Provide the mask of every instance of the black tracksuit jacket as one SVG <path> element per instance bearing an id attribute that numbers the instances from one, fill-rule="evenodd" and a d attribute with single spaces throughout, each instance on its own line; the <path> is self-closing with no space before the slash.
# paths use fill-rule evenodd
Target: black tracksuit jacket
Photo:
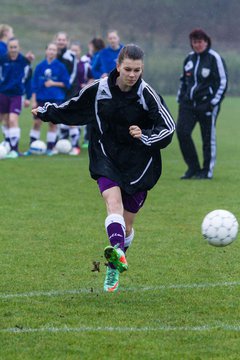
<path id="1" fill-rule="evenodd" d="M 89 145 L 90 172 L 93 179 L 103 176 L 117 182 L 122 189 L 129 194 L 133 194 L 138 191 L 149 190 L 155 185 L 161 174 L 161 162 L 160 149 L 166 147 L 171 141 L 175 128 L 175 124 L 163 100 L 141 77 L 129 92 L 122 92 L 116 84 L 117 70 L 113 70 L 107 78 L 101 79 L 83 88 L 76 97 L 58 106 L 48 103 L 38 111 L 38 117 L 44 121 L 50 121 L 56 124 L 61 123 L 69 125 L 83 125 L 91 122 L 92 127 Z M 142 130 L 142 139 L 134 139 L 129 133 L 130 125 L 138 125 Z"/>
<path id="2" fill-rule="evenodd" d="M 178 93 L 178 101 L 182 106 L 193 107 L 197 110 L 205 112 L 209 110 L 213 107 L 220 104 L 227 89 L 227 82 L 228 80 L 226 66 L 224 61 L 217 52 L 209 48 L 202 53 L 198 54 L 192 51 L 185 59 L 183 67 L 183 73 L 181 77 L 180 87 Z"/>

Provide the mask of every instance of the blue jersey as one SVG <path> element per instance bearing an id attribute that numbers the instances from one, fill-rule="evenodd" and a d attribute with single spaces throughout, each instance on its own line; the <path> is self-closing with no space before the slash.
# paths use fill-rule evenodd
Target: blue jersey
<path id="1" fill-rule="evenodd" d="M 8 96 L 16 96 L 20 95 L 21 96 L 25 94 L 27 99 L 31 99 L 31 69 L 29 60 L 21 54 L 14 60 L 10 59 L 8 54 L 0 57 L 0 92 Z"/>
<path id="2" fill-rule="evenodd" d="M 105 48 L 100 51 L 99 53 L 99 57 L 97 61 L 98 62 L 99 61 L 100 63 L 100 67 L 102 72 L 101 76 L 104 72 L 105 73 L 109 74 L 116 66 L 117 60 L 119 53 L 123 46 L 124 45 L 120 45 L 119 49 L 115 50 L 110 47 Z"/>
<path id="3" fill-rule="evenodd" d="M 5 42 L 1 41 L 0 42 L 0 56 L 2 56 L 6 54 L 7 52 L 7 44 Z"/>
<path id="4" fill-rule="evenodd" d="M 100 51 L 96 51 L 98 52 L 94 53 L 91 59 L 91 67 L 92 75 L 94 79 L 99 79 L 104 72 L 103 71 L 101 68 L 101 62 L 99 60 Z"/>
<path id="5" fill-rule="evenodd" d="M 37 65 L 35 70 L 32 83 L 32 87 L 33 93 L 36 93 L 36 97 L 37 101 L 63 101 L 66 96 L 66 89 L 69 89 L 70 86 L 69 79 L 70 78 L 67 70 L 64 64 L 57 59 L 55 59 L 50 63 L 45 59 Z M 46 87 L 45 82 L 49 80 L 59 82 L 63 82 L 66 88 L 56 87 L 58 86 Z"/>

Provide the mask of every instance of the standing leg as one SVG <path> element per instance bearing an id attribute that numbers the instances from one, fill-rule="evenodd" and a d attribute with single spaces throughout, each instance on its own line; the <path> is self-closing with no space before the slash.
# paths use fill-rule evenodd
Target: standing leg
<path id="1" fill-rule="evenodd" d="M 69 154 L 70 155 L 79 155 L 80 153 L 79 139 L 80 137 L 80 130 L 78 126 L 71 126 L 69 130 L 70 142 L 71 140 L 72 149 Z"/>
<path id="2" fill-rule="evenodd" d="M 134 238 L 134 231 L 133 226 L 135 219 L 136 215 L 140 209 L 144 204 L 147 197 L 147 191 L 141 191 L 131 195 L 129 195 L 124 192 L 122 192 L 123 203 L 124 207 L 124 218 L 126 226 L 126 235 L 125 240 L 124 247 L 125 253 L 130 245 L 131 245 Z"/>
<path id="3" fill-rule="evenodd" d="M 42 122 L 40 119 L 35 116 L 34 115 L 33 122 L 33 126 L 30 131 L 29 135 L 30 141 L 29 140 L 30 147 L 33 142 L 40 139 L 41 126 Z M 28 156 L 32 155 L 30 148 L 22 154 L 24 154 L 24 156 Z"/>
<path id="4" fill-rule="evenodd" d="M 10 98 L 3 94 L 0 94 L 0 120 L 3 136 L 6 141 L 6 132 L 8 131 L 8 127 L 7 123 L 8 123 L 9 112 Z"/>
<path id="5" fill-rule="evenodd" d="M 19 116 L 21 112 L 22 108 L 22 97 L 20 96 L 14 96 L 12 97 L 8 97 L 9 110 L 7 123 L 8 131 L 8 139 L 10 146 L 11 150 L 7 156 L 9 158 L 16 158 L 20 155 L 18 149 L 21 131 L 19 125 Z"/>
<path id="6" fill-rule="evenodd" d="M 177 135 L 181 151 L 185 162 L 188 166 L 188 170 L 182 178 L 183 179 L 189 179 L 195 176 L 200 170 L 200 165 L 196 149 L 191 135 L 197 121 L 196 113 L 192 110 L 187 108 L 179 107 L 179 114 L 178 118 L 176 132 L 177 130 Z"/>
<path id="7" fill-rule="evenodd" d="M 51 156 L 56 154 L 54 150 L 53 150 L 55 145 L 57 141 L 57 125 L 53 124 L 54 123 L 49 122 L 49 129 L 47 133 L 47 154 Z"/>
<path id="8" fill-rule="evenodd" d="M 39 118 L 35 117 L 34 120 L 33 126 L 31 130 L 30 131 L 30 135 L 29 133 L 30 139 L 30 144 L 34 141 L 35 141 L 40 139 L 40 134 L 42 121 Z"/>
<path id="9" fill-rule="evenodd" d="M 8 130 L 7 125 L 8 114 L 0 114 L 0 121 L 2 124 L 2 126 L 1 126 L 4 139 L 6 139 L 6 135 Z"/>
<path id="10" fill-rule="evenodd" d="M 133 225 L 135 218 L 136 214 L 132 213 L 128 211 L 124 210 L 124 218 L 126 226 L 126 234 L 124 244 L 124 248 L 125 254 L 127 250 L 132 243 L 134 238 L 135 233 L 134 230 Z"/>
<path id="11" fill-rule="evenodd" d="M 8 122 L 8 128 L 7 135 L 9 137 L 5 140 L 8 140 L 10 145 L 10 152 L 8 155 L 9 158 L 14 158 L 18 157 L 18 149 L 21 131 L 18 125 L 18 121 L 19 117 L 18 114 L 14 113 L 10 113 L 9 115 Z"/>
<path id="12" fill-rule="evenodd" d="M 59 126 L 59 132 L 58 136 L 59 134 L 59 139 L 68 139 L 69 135 L 69 127 L 70 129 L 69 125 L 61 124 Z"/>

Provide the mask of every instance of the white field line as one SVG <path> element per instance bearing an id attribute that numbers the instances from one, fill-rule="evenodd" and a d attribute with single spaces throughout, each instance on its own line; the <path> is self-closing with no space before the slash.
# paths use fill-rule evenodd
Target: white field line
<path id="1" fill-rule="evenodd" d="M 231 282 L 204 283 L 180 284 L 176 284 L 153 286 L 148 287 L 144 286 L 128 288 L 121 288 L 121 292 L 132 292 L 161 291 L 175 289 L 184 289 L 188 290 L 195 289 L 205 289 L 219 287 L 233 287 L 240 286 L 240 281 L 235 281 Z M 49 297 L 69 295 L 74 295 L 90 293 L 100 293 L 104 291 L 96 288 L 81 288 L 83 289 L 63 290 L 36 291 L 34 291 L 23 293 L 17 293 L 13 294 L 9 293 L 0 293 L 0 299 L 4 300 L 5 299 L 23 298 L 36 297 Z"/>
<path id="2" fill-rule="evenodd" d="M 10 333 L 14 334 L 33 333 L 70 333 L 93 332 L 146 332 L 172 332 L 184 331 L 189 332 L 198 332 L 220 330 L 229 331 L 240 332 L 240 325 L 230 325 L 226 324 L 208 325 L 207 324 L 200 326 L 171 326 L 165 325 L 154 327 L 87 327 L 83 326 L 74 328 L 65 326 L 60 328 L 54 327 L 28 328 L 14 328 L 0 329 L 0 333 Z"/>

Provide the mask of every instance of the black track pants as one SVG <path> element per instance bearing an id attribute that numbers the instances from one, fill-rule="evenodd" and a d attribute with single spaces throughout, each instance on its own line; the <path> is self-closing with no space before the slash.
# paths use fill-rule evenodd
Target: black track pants
<path id="1" fill-rule="evenodd" d="M 213 169 L 215 164 L 216 158 L 216 121 L 219 110 L 219 106 L 215 106 L 212 111 L 207 113 L 199 112 L 192 108 L 188 108 L 180 106 L 179 109 L 179 114 L 177 124 L 177 135 L 179 142 L 180 147 L 184 160 L 188 166 L 188 169 L 198 172 L 201 168 L 196 148 L 191 135 L 198 121 L 200 127 L 202 140 L 203 162 L 202 170 L 205 172 L 208 177 L 213 177 Z"/>

